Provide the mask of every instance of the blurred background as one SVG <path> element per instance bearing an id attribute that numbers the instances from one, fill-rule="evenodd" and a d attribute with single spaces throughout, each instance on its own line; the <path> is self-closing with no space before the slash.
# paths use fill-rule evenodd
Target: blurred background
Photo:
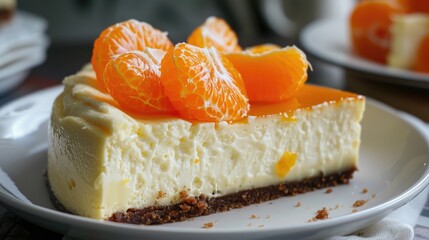
<path id="1" fill-rule="evenodd" d="M 350 14 L 358 0 L 208 0 L 201 1 L 195 0 L 174 1 L 170 0 L 56 0 L 0 0 L 0 9 L 10 7 L 15 11 L 15 17 L 0 24 L 0 87 L 0 105 L 35 90 L 59 84 L 64 77 L 76 72 L 91 59 L 93 43 L 103 29 L 118 22 L 132 18 L 146 22 L 163 31 L 167 31 L 171 40 L 175 43 L 185 41 L 194 28 L 200 25 L 210 16 L 224 18 L 238 35 L 240 46 L 245 47 L 266 43 L 274 43 L 281 46 L 296 45 L 304 50 L 313 67 L 313 71 L 309 72 L 308 82 L 356 92 L 377 99 L 429 121 L 429 111 L 425 111 L 429 103 L 429 75 L 418 76 L 419 83 L 425 84 L 424 88 L 413 86 L 402 79 L 395 79 L 387 76 L 370 74 L 364 71 L 355 71 L 340 64 L 330 64 L 313 56 L 311 51 L 300 45 L 300 34 L 310 23 L 316 23 L 325 19 L 336 19 L 346 26 Z M 17 65 L 21 60 L 21 72 L 11 73 L 12 65 Z M 425 0 L 411 0 L 407 2 L 419 2 L 426 6 Z M 317 45 L 320 39 L 311 39 L 312 45 Z M 338 36 L 335 30 L 330 39 L 335 40 Z M 351 48 L 346 46 L 345 52 L 352 55 Z M 7 49 L 9 54 L 3 54 Z M 10 72 L 5 72 L 6 66 Z"/>
<path id="2" fill-rule="evenodd" d="M 203 1 L 191 0 L 174 1 L 170 0 L 160 0 L 156 1 L 144 0 L 67 0 L 60 1 L 50 0 L 18 0 L 17 5 L 17 10 L 32 13 L 46 20 L 47 24 L 46 32 L 50 43 L 48 48 L 46 62 L 32 70 L 32 75 L 47 80 L 59 81 L 65 76 L 75 72 L 86 63 L 90 61 L 93 43 L 103 29 L 118 22 L 132 18 L 149 23 L 155 27 L 168 32 L 170 38 L 174 43 L 185 41 L 194 28 L 203 23 L 208 16 L 217 16 L 225 19 L 237 33 L 240 43 L 243 47 L 265 43 L 275 43 L 282 46 L 293 44 L 298 44 L 297 38 L 300 30 L 304 25 L 317 18 L 329 16 L 328 9 L 335 10 L 347 11 L 347 5 L 352 6 L 353 1 L 346 0 L 336 1 L 310 0 L 290 1 L 266 0 L 207 0 Z M 281 30 L 282 26 L 275 23 L 282 22 L 282 10 L 288 13 L 288 17 L 298 24 L 287 33 Z M 343 2 L 344 8 L 331 8 L 330 3 Z M 316 12 L 324 6 L 325 12 Z"/>
<path id="3" fill-rule="evenodd" d="M 223 17 L 238 35 L 240 46 L 245 47 L 266 43 L 274 43 L 281 46 L 296 45 L 304 50 L 313 66 L 313 71 L 309 72 L 308 82 L 351 91 L 370 96 L 409 112 L 429 121 L 429 111 L 422 110 L 429 102 L 428 86 L 425 90 L 404 84 L 384 84 L 392 81 L 386 76 L 373 76 L 367 72 L 354 71 L 339 65 L 331 65 L 315 57 L 299 43 L 300 33 L 310 24 L 326 19 L 336 19 L 347 25 L 349 15 L 358 0 L 206 0 L 184 0 L 180 1 L 166 0 L 66 0 L 59 1 L 50 0 L 0 0 L 0 8 L 13 4 L 16 17 L 0 25 L 0 55 L 2 50 L 2 44 L 11 45 L 7 50 L 15 50 L 31 46 L 27 51 L 21 51 L 21 55 L 11 51 L 7 58 L 3 57 L 3 65 L 10 67 L 13 58 L 15 62 L 18 55 L 32 56 L 32 62 L 27 62 L 27 69 L 19 76 L 8 77 L 10 87 L 2 89 L 2 68 L 0 59 L 0 105 L 35 89 L 59 84 L 65 76 L 75 73 L 84 65 L 90 61 L 94 41 L 105 27 L 132 18 L 146 22 L 163 31 L 167 31 L 171 40 L 175 43 L 185 41 L 194 28 L 200 25 L 210 16 Z M 20 48 L 18 46 L 17 36 L 1 37 L 13 33 L 10 25 L 14 25 L 19 36 L 27 35 Z M 429 77 L 423 77 L 423 83 L 429 86 Z M 410 98 L 403 94 L 404 89 L 415 98 Z M 21 81 L 12 81 L 12 78 L 21 78 Z M 331 39 L 338 38 L 335 31 Z M 395 79 L 396 83 L 402 83 L 401 80 Z M 313 39 L 316 44 L 320 39 Z M 6 60 L 11 60 L 5 65 Z M 418 110 L 413 108 L 419 106 Z M 424 2 L 419 0 L 414 2 Z"/>
<path id="4" fill-rule="evenodd" d="M 47 34 L 50 40 L 50 44 L 46 61 L 41 67 L 35 69 L 34 73 L 47 78 L 60 79 L 67 75 L 75 72 L 86 63 L 90 61 L 93 43 L 103 29 L 118 22 L 132 18 L 149 23 L 153 26 L 163 31 L 167 31 L 170 39 L 175 43 L 185 41 L 194 28 L 203 23 L 208 16 L 216 16 L 226 19 L 239 36 L 240 42 L 243 46 L 254 44 L 265 40 L 261 38 L 284 45 L 286 41 L 274 34 L 262 20 L 259 1 L 240 0 L 236 1 L 216 0 L 208 0 L 204 1 L 192 0 L 177 1 L 165 0 L 152 1 L 146 0 L 66 0 L 62 1 L 48 0 L 31 1 L 27 0 L 20 0 L 17 6 L 19 10 L 33 13 L 46 19 L 48 23 Z"/>

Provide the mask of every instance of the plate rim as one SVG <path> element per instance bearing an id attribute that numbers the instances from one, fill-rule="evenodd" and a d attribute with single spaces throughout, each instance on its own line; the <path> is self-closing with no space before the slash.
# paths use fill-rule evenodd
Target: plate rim
<path id="1" fill-rule="evenodd" d="M 346 69 L 360 73 L 371 74 L 380 77 L 389 77 L 389 79 L 379 78 L 370 78 L 375 81 L 379 81 L 393 83 L 398 85 L 402 85 L 429 89 L 429 75 L 401 69 L 396 69 L 374 62 L 365 59 L 354 54 L 351 54 L 347 52 L 343 53 L 340 51 L 336 51 L 339 53 L 345 58 L 352 58 L 352 62 L 348 61 L 344 61 L 324 49 L 320 47 L 320 40 L 315 45 L 312 40 L 311 40 L 320 29 L 335 29 L 336 33 L 330 34 L 325 32 L 326 36 L 330 36 L 330 43 L 334 43 L 335 41 L 339 41 L 351 50 L 350 42 L 343 42 L 341 38 L 337 37 L 340 34 L 344 34 L 346 41 L 349 37 L 347 31 L 348 18 L 327 18 L 314 21 L 304 27 L 299 36 L 299 43 L 309 54 L 321 60 L 334 65 L 342 67 Z M 360 63 L 357 67 L 355 62 Z"/>
<path id="2" fill-rule="evenodd" d="M 292 228 L 278 227 L 272 227 L 241 229 L 218 229 L 207 231 L 207 229 L 175 228 L 160 228 L 142 225 L 134 225 L 110 222 L 65 213 L 34 204 L 28 204 L 16 198 L 0 191 L 0 202 L 17 212 L 23 213 L 52 221 L 73 226 L 82 227 L 89 229 L 98 230 L 110 227 L 111 231 L 120 230 L 125 230 L 139 233 L 162 234 L 203 234 L 208 237 L 211 236 L 229 234 L 237 235 L 244 234 L 262 234 L 267 233 L 282 234 L 289 234 L 298 233 L 304 231 L 313 231 L 329 227 L 347 224 L 363 218 L 371 218 L 382 214 L 387 215 L 387 210 L 393 211 L 410 201 L 426 188 L 429 183 L 429 168 L 419 177 L 418 181 L 409 186 L 406 190 L 389 200 L 355 213 L 321 221 L 305 223 Z M 416 130 L 429 146 L 429 131 L 428 126 L 416 117 L 409 114 L 393 108 L 385 104 L 367 97 L 367 103 L 378 109 L 389 113 L 396 116 Z M 30 98 L 48 94 L 52 94 L 56 97 L 63 88 L 62 84 L 48 88 L 40 90 L 17 99 L 5 104 L 0 110 L 5 108 L 20 101 L 26 101 Z"/>

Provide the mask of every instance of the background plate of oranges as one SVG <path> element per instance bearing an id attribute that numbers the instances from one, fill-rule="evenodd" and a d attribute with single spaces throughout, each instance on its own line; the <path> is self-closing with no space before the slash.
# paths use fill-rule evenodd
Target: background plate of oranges
<path id="1" fill-rule="evenodd" d="M 300 35 L 300 43 L 306 52 L 322 60 L 345 68 L 349 70 L 361 72 L 375 77 L 368 77 L 371 79 L 391 83 L 429 89 L 429 75 L 427 74 L 392 68 L 386 65 L 369 60 L 360 56 L 353 52 L 349 32 L 347 19 L 338 19 L 332 18 L 311 23 L 304 28 Z"/>

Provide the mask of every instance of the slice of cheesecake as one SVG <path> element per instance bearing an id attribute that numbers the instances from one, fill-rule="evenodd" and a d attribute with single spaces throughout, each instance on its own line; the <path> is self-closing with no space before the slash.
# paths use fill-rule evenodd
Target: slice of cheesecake
<path id="1" fill-rule="evenodd" d="M 393 19 L 391 30 L 392 37 L 390 49 L 388 57 L 388 65 L 395 68 L 410 70 L 411 69 L 417 54 L 417 50 L 419 45 L 423 38 L 429 34 L 429 15 L 425 14 L 419 14 L 407 14 L 395 16 Z"/>
<path id="2" fill-rule="evenodd" d="M 57 205 L 72 213 L 92 218 L 139 224 L 154 224 L 178 221 L 193 217 L 231 209 L 288 195 L 293 195 L 348 182 L 357 168 L 361 129 L 360 122 L 364 111 L 365 99 L 355 94 L 306 84 L 291 100 L 272 104 L 251 104 L 249 115 L 240 121 L 232 122 L 191 122 L 172 115 L 150 115 L 132 116 L 123 112 L 114 100 L 100 88 L 91 67 L 87 66 L 80 72 L 64 79 L 65 91 L 55 100 L 49 130 L 48 167 L 48 180 L 53 198 Z"/>

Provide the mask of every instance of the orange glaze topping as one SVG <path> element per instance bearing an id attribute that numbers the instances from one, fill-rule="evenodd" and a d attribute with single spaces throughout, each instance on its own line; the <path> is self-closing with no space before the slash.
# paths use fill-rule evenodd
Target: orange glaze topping
<path id="1" fill-rule="evenodd" d="M 291 98 L 281 102 L 272 103 L 250 102 L 250 110 L 248 116 L 260 117 L 277 114 L 281 114 L 285 121 L 295 122 L 298 119 L 294 116 L 294 112 L 299 109 L 309 108 L 323 103 L 332 101 L 336 102 L 348 99 L 356 99 L 361 97 L 356 94 L 348 92 L 320 86 L 306 84 Z M 175 118 L 182 118 L 176 113 L 162 114 L 146 113 L 144 114 L 132 114 L 133 117 L 146 120 L 168 119 Z M 248 117 L 246 117 L 236 121 L 231 121 L 231 123 L 240 123 L 247 124 Z M 195 123 L 200 121 L 187 120 Z"/>
<path id="2" fill-rule="evenodd" d="M 283 116 L 286 116 L 286 120 L 294 120 L 293 112 L 298 109 L 308 108 L 325 102 L 338 101 L 349 98 L 356 98 L 360 97 L 356 94 L 352 93 L 329 88 L 306 84 L 295 95 L 295 96 L 285 101 L 274 103 L 250 103 L 250 107 L 249 116 L 265 116 L 274 114 L 285 113 L 291 113 Z"/>

